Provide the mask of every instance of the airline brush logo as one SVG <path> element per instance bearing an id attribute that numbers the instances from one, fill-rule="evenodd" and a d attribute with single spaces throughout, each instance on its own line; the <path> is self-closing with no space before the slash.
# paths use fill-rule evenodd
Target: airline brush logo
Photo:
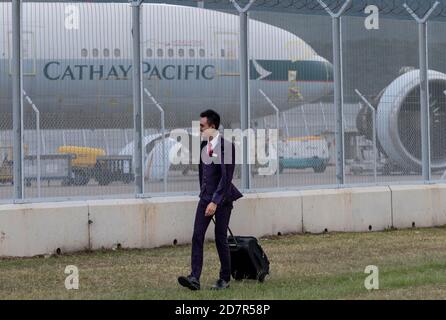
<path id="1" fill-rule="evenodd" d="M 252 60 L 252 63 L 256 71 L 259 75 L 259 77 L 255 80 L 261 80 L 268 77 L 268 76 L 272 74 L 272 72 L 266 70 L 261 66 L 260 65 L 256 60 Z"/>
<path id="2" fill-rule="evenodd" d="M 257 80 L 279 81 L 290 82 L 290 72 L 293 72 L 300 77 L 291 81 L 317 82 L 333 82 L 333 75 L 331 66 L 328 62 L 309 60 L 291 61 L 293 60 L 266 60 L 256 59 L 250 61 L 250 80 Z"/>

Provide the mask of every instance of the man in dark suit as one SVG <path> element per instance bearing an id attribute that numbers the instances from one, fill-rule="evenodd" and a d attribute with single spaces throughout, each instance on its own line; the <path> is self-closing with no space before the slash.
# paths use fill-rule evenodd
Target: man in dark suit
<path id="1" fill-rule="evenodd" d="M 224 289 L 229 287 L 231 272 L 230 252 L 227 240 L 227 233 L 233 202 L 243 196 L 237 188 L 232 184 L 232 180 L 235 166 L 235 147 L 233 143 L 223 138 L 217 130 L 220 124 L 220 116 L 214 110 L 206 110 L 200 114 L 200 127 L 201 135 L 206 140 L 201 143 L 201 151 L 199 168 L 200 198 L 196 212 L 192 242 L 191 266 L 192 272 L 188 277 L 182 276 L 178 278 L 178 282 L 183 286 L 193 290 L 200 290 L 200 284 L 199 280 L 202 271 L 203 259 L 203 249 L 205 234 L 213 216 L 215 215 L 215 241 L 221 266 L 219 278 L 211 289 Z"/>

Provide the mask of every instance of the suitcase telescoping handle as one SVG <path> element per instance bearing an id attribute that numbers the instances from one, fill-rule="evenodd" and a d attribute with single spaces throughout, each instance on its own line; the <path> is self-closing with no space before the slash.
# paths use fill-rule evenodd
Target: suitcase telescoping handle
<path id="1" fill-rule="evenodd" d="M 232 231 L 228 225 L 228 230 L 231 236 L 234 240 L 235 244 L 237 245 L 237 241 L 234 236 L 232 232 Z M 211 218 L 214 223 L 215 225 L 216 223 L 214 216 L 211 217 L 213 218 Z"/>

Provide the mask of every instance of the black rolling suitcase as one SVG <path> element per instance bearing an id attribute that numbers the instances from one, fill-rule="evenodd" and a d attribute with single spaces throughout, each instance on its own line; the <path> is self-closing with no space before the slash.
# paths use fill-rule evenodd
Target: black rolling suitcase
<path id="1" fill-rule="evenodd" d="M 231 257 L 231 274 L 235 280 L 250 279 L 258 280 L 259 282 L 263 282 L 265 278 L 269 273 L 269 261 L 265 253 L 259 244 L 257 239 L 255 237 L 247 236 L 233 236 L 230 230 L 231 235 L 228 239 Z"/>
<path id="2" fill-rule="evenodd" d="M 232 277 L 236 280 L 251 279 L 263 282 L 265 278 L 269 273 L 269 265 L 270 263 L 265 253 L 255 237 L 249 236 L 234 236 L 230 228 L 228 228 L 230 235 L 228 238 L 231 260 L 231 271 Z M 214 218 L 211 219 L 216 223 L 215 222 Z"/>

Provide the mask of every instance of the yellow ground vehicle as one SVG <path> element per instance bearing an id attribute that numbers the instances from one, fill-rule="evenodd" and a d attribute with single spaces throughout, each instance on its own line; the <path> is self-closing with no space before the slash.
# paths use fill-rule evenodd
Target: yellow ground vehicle
<path id="1" fill-rule="evenodd" d="M 83 147 L 73 146 L 62 146 L 58 148 L 58 153 L 63 154 L 68 154 L 75 155 L 71 161 L 72 173 L 72 179 L 67 183 L 78 185 L 87 185 L 91 178 L 95 176 L 95 168 L 98 156 L 104 156 L 106 153 L 104 149 L 98 148 Z"/>
<path id="2" fill-rule="evenodd" d="M 12 153 L 12 147 L 0 147 L 0 183 L 13 183 L 13 172 Z"/>
<path id="3" fill-rule="evenodd" d="M 13 147 L 11 146 L 0 146 L 0 183 L 8 183 L 13 184 Z M 28 145 L 24 144 L 23 146 L 24 156 L 27 156 L 28 152 Z"/>

